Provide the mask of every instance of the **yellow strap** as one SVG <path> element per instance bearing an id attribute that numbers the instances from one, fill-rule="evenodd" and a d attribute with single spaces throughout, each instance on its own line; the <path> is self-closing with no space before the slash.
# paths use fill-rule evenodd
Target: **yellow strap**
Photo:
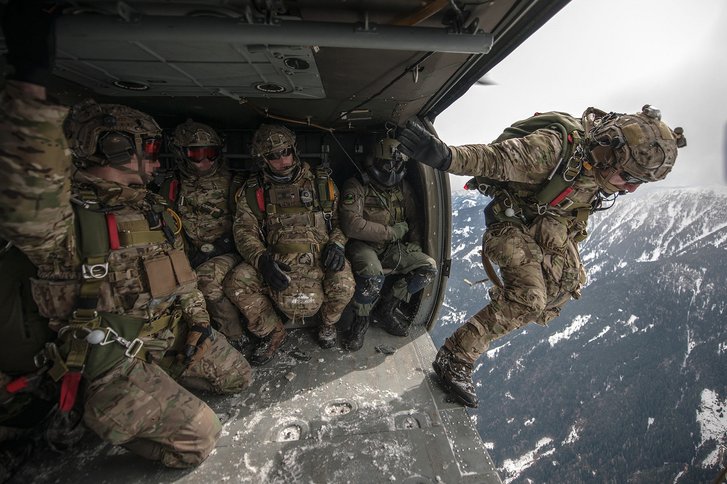
<path id="1" fill-rule="evenodd" d="M 147 322 L 141 329 L 138 337 L 141 338 L 149 337 L 158 333 L 177 324 L 181 318 L 181 312 L 176 311 L 171 314 L 163 316 L 151 321 Z"/>
<path id="2" fill-rule="evenodd" d="M 164 242 L 166 240 L 163 232 L 159 230 L 155 231 L 150 231 L 119 231 L 119 240 L 121 245 L 125 247 L 147 244 Z"/>
<path id="3" fill-rule="evenodd" d="M 285 254 L 308 253 L 317 253 L 319 249 L 319 244 L 293 243 L 278 243 L 271 247 L 272 252 L 278 254 Z"/>

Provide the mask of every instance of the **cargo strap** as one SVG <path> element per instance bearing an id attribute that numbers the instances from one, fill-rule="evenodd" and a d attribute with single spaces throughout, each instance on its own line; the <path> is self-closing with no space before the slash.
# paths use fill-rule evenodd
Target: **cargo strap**
<path id="1" fill-rule="evenodd" d="M 174 312 L 146 322 L 137 318 L 120 315 L 102 313 L 91 319 L 84 321 L 76 317 L 72 323 L 62 328 L 58 337 L 60 348 L 54 343 L 47 343 L 42 353 L 36 357 L 36 365 L 42 366 L 47 362 L 52 363 L 47 373 L 56 383 L 70 373 L 84 373 L 90 352 L 95 351 L 112 344 L 116 347 L 119 357 L 138 358 L 147 361 L 147 352 L 160 350 L 166 347 L 166 341 L 160 346 L 151 341 L 143 341 L 167 329 L 175 330 L 181 318 L 181 311 Z M 107 361 L 102 365 L 105 370 L 113 366 L 113 361 Z M 89 340 L 94 331 L 100 331 L 95 339 Z M 124 347 L 123 352 L 117 345 Z M 102 327 L 102 322 L 107 324 Z"/>

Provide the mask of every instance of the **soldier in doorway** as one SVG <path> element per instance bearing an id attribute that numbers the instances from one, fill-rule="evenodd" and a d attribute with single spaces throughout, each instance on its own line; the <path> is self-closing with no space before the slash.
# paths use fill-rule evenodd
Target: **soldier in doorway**
<path id="1" fill-rule="evenodd" d="M 349 350 L 356 351 L 362 347 L 370 321 L 372 308 L 378 297 L 375 317 L 385 330 L 396 336 L 407 336 L 412 317 L 401 310 L 401 305 L 429 284 L 437 274 L 436 262 L 421 250 L 415 228 L 415 196 L 405 179 L 407 158 L 398 151 L 399 142 L 390 138 L 383 138 L 377 142 L 365 166 L 365 172 L 356 177 L 349 178 L 344 185 L 342 202 L 339 208 L 342 229 L 349 239 L 346 250 L 356 281 L 356 288 L 353 299 L 354 320 L 348 335 L 346 345 Z M 379 293 L 385 281 L 384 270 L 393 275 L 400 275 L 393 284 L 391 291 L 379 298 Z"/>

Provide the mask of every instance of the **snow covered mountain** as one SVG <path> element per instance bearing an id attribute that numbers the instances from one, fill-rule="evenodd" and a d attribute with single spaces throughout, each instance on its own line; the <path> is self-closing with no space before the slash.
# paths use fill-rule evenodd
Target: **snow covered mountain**
<path id="1" fill-rule="evenodd" d="M 571 302 L 547 328 L 532 324 L 494 343 L 475 369 L 481 406 L 471 413 L 504 482 L 712 482 L 727 462 L 727 187 L 705 189 L 670 189 L 620 197 L 612 209 L 593 216 L 590 225 L 590 236 L 580 249 L 590 277 L 581 300 Z M 452 270 L 440 326 L 432 333 L 437 344 L 487 302 L 486 285 L 475 282 L 485 278 L 479 253 L 484 224 L 482 211 L 488 199 L 476 193 L 454 196 Z"/>

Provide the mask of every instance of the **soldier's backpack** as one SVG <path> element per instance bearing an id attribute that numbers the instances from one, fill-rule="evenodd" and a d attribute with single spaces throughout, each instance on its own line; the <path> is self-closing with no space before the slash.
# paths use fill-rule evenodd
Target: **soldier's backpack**
<path id="1" fill-rule="evenodd" d="M 493 143 L 497 143 L 510 139 L 523 137 L 541 129 L 549 129 L 559 132 L 564 141 L 557 165 L 541 188 L 534 197 L 538 204 L 545 206 L 559 203 L 564 198 L 583 168 L 582 160 L 573 157 L 574 151 L 583 136 L 584 130 L 581 120 L 566 113 L 555 111 L 538 113 L 528 118 L 516 122 L 507 128 L 503 132 Z M 478 176 L 474 178 L 474 183 L 467 182 L 467 189 L 478 189 L 489 196 L 493 194 L 486 189 L 504 185 L 504 182 Z"/>

